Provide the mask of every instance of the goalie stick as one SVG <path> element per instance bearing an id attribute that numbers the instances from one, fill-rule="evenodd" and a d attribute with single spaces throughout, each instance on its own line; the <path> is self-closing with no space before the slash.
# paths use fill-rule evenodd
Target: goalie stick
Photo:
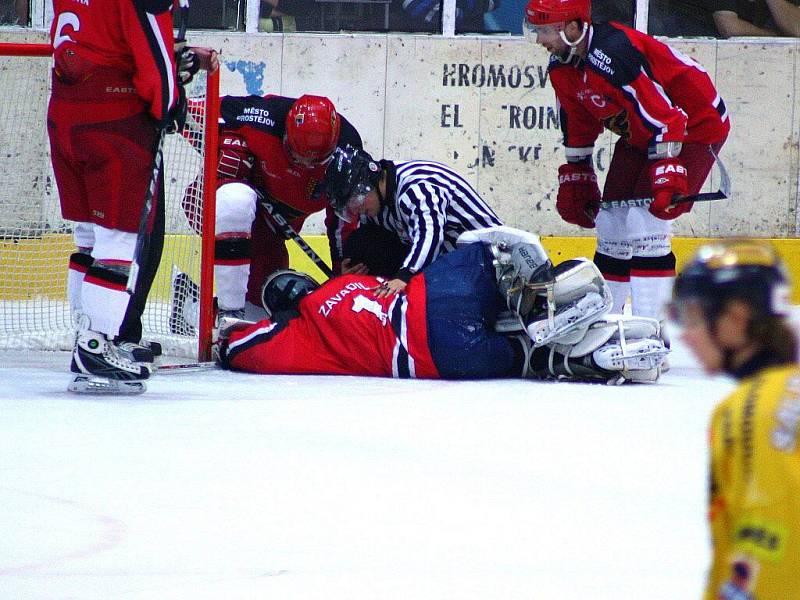
<path id="1" fill-rule="evenodd" d="M 718 191 L 701 193 L 695 195 L 678 198 L 673 200 L 673 205 L 691 202 L 700 202 L 711 201 L 729 198 L 731 190 L 730 178 L 726 168 L 715 152 L 709 150 L 713 156 L 720 174 L 720 186 Z M 606 209 L 611 208 L 636 207 L 649 207 L 655 199 L 651 197 L 617 200 L 607 200 L 600 203 L 601 207 Z"/>
<path id="2" fill-rule="evenodd" d="M 153 216 L 154 204 L 153 200 L 157 192 L 163 166 L 163 151 L 167 128 L 166 124 L 160 128 L 149 185 L 146 191 L 137 233 L 137 237 L 126 286 L 126 290 L 129 295 L 133 295 L 136 289 L 140 268 L 146 248 L 149 246 L 150 236 L 148 228 Z M 188 0 L 180 0 L 180 12 L 181 22 L 176 41 L 185 41 L 188 24 L 189 6 Z M 175 76 L 179 77 L 176 71 Z"/>

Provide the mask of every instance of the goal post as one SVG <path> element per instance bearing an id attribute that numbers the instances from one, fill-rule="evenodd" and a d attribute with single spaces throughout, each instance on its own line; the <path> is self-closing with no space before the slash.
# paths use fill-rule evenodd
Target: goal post
<path id="1" fill-rule="evenodd" d="M 47 44 L 0 43 L 0 154 L 4 163 L 0 173 L 0 349 L 71 350 L 75 334 L 66 293 L 66 277 L 69 256 L 75 249 L 72 237 L 73 223 L 61 218 L 58 192 L 52 170 L 46 120 L 49 97 L 52 47 Z M 210 356 L 213 309 L 214 195 L 216 184 L 217 135 L 219 111 L 219 72 L 209 75 L 201 69 L 186 90 L 190 105 L 189 125 L 182 134 L 168 135 L 164 145 L 165 231 L 164 251 L 143 318 L 143 339 L 161 342 L 165 354 L 207 360 Z"/>

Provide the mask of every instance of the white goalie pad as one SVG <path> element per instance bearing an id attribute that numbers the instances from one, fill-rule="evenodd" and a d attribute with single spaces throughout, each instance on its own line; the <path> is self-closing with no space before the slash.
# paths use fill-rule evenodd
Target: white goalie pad
<path id="1" fill-rule="evenodd" d="M 490 245 L 504 245 L 508 247 L 520 243 L 530 244 L 541 247 L 540 239 L 538 235 L 518 229 L 506 226 L 494 226 L 468 231 L 466 231 L 460 234 L 456 241 L 456 247 L 465 246 L 477 242 L 481 242 Z M 546 258 L 546 254 L 542 248 L 542 252 Z"/>
<path id="2" fill-rule="evenodd" d="M 579 378 L 587 376 L 587 370 L 592 371 L 587 378 L 606 379 L 609 384 L 619 384 L 626 381 L 639 382 L 656 382 L 660 376 L 662 364 L 669 353 L 661 337 L 660 324 L 656 319 L 612 314 L 604 316 L 590 325 L 581 339 L 571 344 L 556 343 L 549 346 L 551 350 L 551 373 L 559 372 L 564 376 L 574 375 Z M 563 356 L 563 365 L 553 365 L 556 353 Z M 576 359 L 591 356 L 590 360 L 585 359 L 577 363 Z"/>
<path id="3" fill-rule="evenodd" d="M 583 338 L 588 327 L 612 309 L 612 299 L 610 289 L 594 263 L 585 258 L 579 258 L 557 266 L 551 297 L 547 299 L 547 311 L 534 317 L 526 326 L 526 330 L 536 348 L 554 343 L 574 344 Z"/>

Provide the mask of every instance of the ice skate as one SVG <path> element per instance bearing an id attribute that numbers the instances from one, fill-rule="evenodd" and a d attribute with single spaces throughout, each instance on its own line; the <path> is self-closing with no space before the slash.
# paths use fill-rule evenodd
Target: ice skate
<path id="1" fill-rule="evenodd" d="M 114 342 L 108 340 L 104 334 L 87 329 L 78 332 L 72 358 L 71 371 L 75 374 L 67 389 L 71 392 L 83 394 L 139 394 L 147 390 L 144 381 L 150 377 L 150 367 L 145 363 L 136 362 L 124 354 Z"/>
<path id="2" fill-rule="evenodd" d="M 140 343 L 128 342 L 117 342 L 117 348 L 119 351 L 120 355 L 134 362 L 153 364 L 156 358 L 162 355 L 162 347 L 160 343 L 142 340 Z"/>

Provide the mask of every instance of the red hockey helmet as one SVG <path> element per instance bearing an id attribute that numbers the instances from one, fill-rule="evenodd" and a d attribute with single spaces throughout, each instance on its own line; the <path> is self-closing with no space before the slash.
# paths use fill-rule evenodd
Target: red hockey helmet
<path id="1" fill-rule="evenodd" d="M 338 142 L 340 130 L 340 119 L 333 104 L 328 98 L 310 95 L 303 95 L 294 102 L 287 115 L 286 124 L 286 145 L 294 161 L 305 166 L 314 166 L 325 163 L 331 158 Z"/>
<path id="2" fill-rule="evenodd" d="M 526 21 L 533 25 L 544 25 L 571 21 L 576 19 L 586 23 L 591 22 L 591 0 L 530 0 L 525 8 Z"/>

